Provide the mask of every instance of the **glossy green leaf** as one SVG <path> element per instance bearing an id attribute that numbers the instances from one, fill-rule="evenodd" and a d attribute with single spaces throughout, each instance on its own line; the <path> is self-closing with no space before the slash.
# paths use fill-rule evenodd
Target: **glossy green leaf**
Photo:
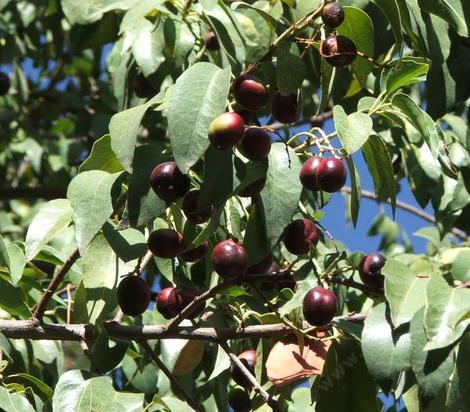
<path id="1" fill-rule="evenodd" d="M 166 203 L 155 194 L 150 185 L 149 177 L 154 167 L 163 161 L 162 156 L 163 145 L 155 144 L 146 144 L 136 148 L 133 164 L 133 172 L 128 179 L 128 199 L 127 210 L 129 222 L 132 227 L 139 227 L 148 223 L 165 212 Z"/>
<path id="2" fill-rule="evenodd" d="M 77 370 L 72 370 L 65 373 L 60 377 L 54 392 L 53 401 L 53 410 L 59 412 L 71 411 L 78 412 L 84 412 L 105 410 L 116 412 L 135 412 L 142 411 L 143 407 L 144 398 L 143 394 L 116 391 L 113 387 L 111 379 L 107 377 L 99 377 L 87 379 L 81 371 Z"/>
<path id="3" fill-rule="evenodd" d="M 361 338 L 361 343 L 365 361 L 371 375 L 380 382 L 393 381 L 401 371 L 410 367 L 409 359 L 410 345 L 410 337 L 408 333 L 402 333 L 393 331 L 393 327 L 388 320 L 387 308 L 385 303 L 380 303 L 369 311 L 366 318 Z"/>
<path id="4" fill-rule="evenodd" d="M 468 20 L 469 22 L 468 13 L 470 12 L 470 8 L 466 0 L 419 0 L 418 2 L 421 8 L 442 18 L 454 27 L 461 36 L 468 37 L 469 35 Z"/>
<path id="5" fill-rule="evenodd" d="M 71 0 L 62 0 L 61 3 L 63 11 L 68 20 L 73 24 L 90 24 L 102 18 L 105 13 L 114 10 L 126 10 L 133 6 L 139 0 L 86 0 L 78 2 Z"/>
<path id="6" fill-rule="evenodd" d="M 137 136 L 142 119 L 146 112 L 151 106 L 162 102 L 164 98 L 164 91 L 143 104 L 123 111 L 116 114 L 112 117 L 109 126 L 109 130 L 111 138 L 111 148 L 116 155 L 124 169 L 130 173 L 133 171 L 132 166 L 136 143 Z"/>
<path id="7" fill-rule="evenodd" d="M 284 95 L 297 94 L 297 91 L 300 87 L 305 77 L 306 72 L 305 63 L 300 57 L 298 51 L 295 46 L 293 46 L 288 43 L 280 46 L 277 52 L 277 63 L 276 67 L 277 85 L 280 93 Z"/>
<path id="8" fill-rule="evenodd" d="M 231 8 L 235 10 L 236 9 L 244 9 L 253 10 L 261 16 L 269 25 L 271 27 L 275 30 L 278 24 L 278 21 L 265 11 L 260 8 L 255 6 L 255 5 L 250 4 L 240 1 L 236 1 L 231 4 Z"/>
<path id="9" fill-rule="evenodd" d="M 244 238 L 243 241 L 244 246 L 247 253 L 248 261 L 248 266 L 255 264 L 262 260 L 271 250 L 270 244 L 267 238 L 263 204 L 261 203 L 253 203 L 249 209 L 249 215 Z"/>
<path id="10" fill-rule="evenodd" d="M 26 257 L 28 261 L 33 259 L 42 248 L 61 231 L 67 227 L 71 223 L 73 210 L 70 201 L 67 199 L 56 199 L 48 202 L 41 206 L 38 212 L 34 217 L 28 228 L 25 245 L 26 253 Z"/>
<path id="11" fill-rule="evenodd" d="M 354 226 L 356 226 L 358 221 L 359 213 L 361 198 L 361 186 L 360 177 L 352 159 L 349 156 L 346 160 L 351 180 L 350 210 L 351 218 Z"/>
<path id="12" fill-rule="evenodd" d="M 425 304 L 424 300 L 428 279 L 422 277 L 418 277 L 408 266 L 401 262 L 393 259 L 388 259 L 382 271 L 385 276 L 385 295 L 390 306 L 390 313 L 392 321 L 395 327 L 399 326 L 410 321 L 417 310 L 419 310 Z"/>
<path id="13" fill-rule="evenodd" d="M 461 340 L 458 350 L 458 352 L 454 367 L 448 387 L 446 403 L 447 411 L 464 411 L 467 406 L 470 405 L 470 392 L 467 385 L 470 380 L 470 370 L 467 366 L 470 361 L 470 334 L 467 332 Z"/>
<path id="14" fill-rule="evenodd" d="M 454 358 L 454 348 L 450 347 L 435 350 L 425 351 L 424 348 L 428 341 L 425 333 L 424 324 L 424 308 L 422 308 L 414 315 L 410 325 L 410 332 L 412 348 L 410 357 L 412 369 L 415 375 L 419 385 L 420 393 L 427 398 L 435 396 L 447 381 L 452 373 Z"/>
<path id="15" fill-rule="evenodd" d="M 12 281 L 12 285 L 17 285 L 21 279 L 26 263 L 25 255 L 22 249 L 18 245 L 14 244 L 7 245 L 7 249 L 9 257 L 10 267 L 10 274 Z"/>
<path id="16" fill-rule="evenodd" d="M 155 72 L 165 60 L 164 51 L 164 42 L 163 25 L 159 24 L 155 29 L 151 30 L 153 28 L 151 25 L 150 30 L 143 30 L 138 33 L 133 41 L 132 48 L 133 55 L 138 65 L 141 68 L 143 75 L 148 76 Z"/>
<path id="17" fill-rule="evenodd" d="M 118 259 L 115 253 L 108 243 L 104 236 L 100 234 L 96 237 L 83 254 L 82 262 L 83 270 L 83 284 L 86 290 L 88 318 L 91 323 L 96 323 L 96 321 L 105 317 L 117 307 L 117 301 L 116 290 L 122 276 L 132 271 L 136 265 L 136 261 L 125 263 Z"/>
<path id="18" fill-rule="evenodd" d="M 8 376 L 9 379 L 16 378 L 20 378 L 30 382 L 36 386 L 47 398 L 51 399 L 53 395 L 53 391 L 52 388 L 42 381 L 34 376 L 31 375 L 26 373 L 18 373 L 16 374 L 12 374 Z"/>
<path id="19" fill-rule="evenodd" d="M 144 255 L 147 250 L 147 243 L 144 235 L 141 231 L 131 228 L 121 230 L 117 230 L 117 228 L 108 221 L 103 227 L 103 234 L 111 247 L 120 259 L 126 262 L 140 258 Z"/>
<path id="20" fill-rule="evenodd" d="M 230 84 L 230 69 L 221 70 L 217 66 L 207 63 L 197 63 L 184 72 L 178 79 L 171 95 L 170 106 L 168 110 L 168 124 L 171 146 L 175 160 L 182 172 L 187 173 L 189 169 L 202 155 L 209 145 L 207 132 L 210 122 L 225 110 Z"/>
<path id="21" fill-rule="evenodd" d="M 316 404 L 316 411 L 321 412 L 380 411 L 379 404 L 377 399 L 374 380 L 368 371 L 359 345 L 355 342 L 351 340 L 342 340 L 339 342 L 334 341 L 329 349 L 324 368 L 323 373 L 318 383 L 318 390 Z"/>
<path id="22" fill-rule="evenodd" d="M 267 238 L 272 246 L 276 244 L 284 229 L 291 220 L 298 206 L 302 188 L 299 178 L 299 174 L 301 166 L 299 159 L 290 148 L 286 152 L 286 146 L 282 143 L 273 143 L 268 159 L 268 166 L 266 183 L 261 193 L 262 202 L 265 214 L 266 230 Z"/>
<path id="23" fill-rule="evenodd" d="M 376 135 L 372 135 L 363 146 L 363 151 L 367 165 L 373 179 L 375 192 L 379 200 L 385 201 L 390 199 L 393 215 L 395 215 L 396 201 L 396 186 L 392 162 L 386 145 L 382 139 Z"/>
<path id="24" fill-rule="evenodd" d="M 8 251 L 6 242 L 5 241 L 1 235 L 0 236 L 0 266 L 1 266 L 5 267 L 9 272 L 10 267 L 10 263 Z"/>
<path id="25" fill-rule="evenodd" d="M 403 87 L 412 85 L 426 80 L 430 65 L 428 60 L 423 58 L 407 56 L 400 60 L 393 61 L 389 63 L 387 68 L 382 73 L 380 78 L 381 90 L 391 94 Z"/>
<path id="26" fill-rule="evenodd" d="M 115 173 L 123 170 L 122 166 L 119 160 L 116 156 L 111 147 L 111 136 L 108 134 L 95 141 L 89 156 L 81 165 L 78 172 L 82 172 L 90 170 L 101 170 L 110 173 Z"/>
<path id="27" fill-rule="evenodd" d="M 347 115 L 343 108 L 338 105 L 334 105 L 333 112 L 336 129 L 338 136 L 343 146 L 349 154 L 352 154 L 361 148 L 371 134 L 373 125 L 371 117 L 367 114 L 358 112 Z"/>
<path id="28" fill-rule="evenodd" d="M 453 263 L 452 268 L 452 277 L 456 280 L 460 280 L 458 281 L 465 282 L 470 281 L 470 248 L 463 248 L 458 254 Z"/>
<path id="29" fill-rule="evenodd" d="M 75 225 L 77 242 L 80 250 L 83 251 L 102 227 L 113 211 L 112 194 L 113 187 L 120 173 L 112 174 L 101 171 L 87 171 L 76 176 L 69 185 L 67 193 L 67 197 L 73 209 L 73 220 Z"/>
<path id="30" fill-rule="evenodd" d="M 374 59 L 375 46 L 374 41 L 374 29 L 372 21 L 368 14 L 358 8 L 346 6 L 344 7 L 345 19 L 343 23 L 339 26 L 337 30 L 339 34 L 347 36 L 355 43 L 357 50 Z M 352 65 L 352 69 L 357 78 L 362 85 L 365 85 L 368 76 L 372 69 L 372 64 L 367 60 L 358 56 Z"/>
<path id="31" fill-rule="evenodd" d="M 428 283 L 426 291 L 426 303 L 424 315 L 424 320 L 426 335 L 429 341 L 424 348 L 427 350 L 442 348 L 450 345 L 460 338 L 470 323 L 470 318 L 468 315 L 470 312 L 470 290 L 462 288 L 451 288 L 441 275 L 434 274 Z"/>
<path id="32" fill-rule="evenodd" d="M 372 0 L 381 10 L 390 22 L 391 26 L 396 42 L 396 46 L 399 52 L 402 52 L 403 45 L 402 22 L 402 18 L 400 8 L 396 0 Z"/>
<path id="33" fill-rule="evenodd" d="M 6 412 L 35 412 L 35 409 L 31 405 L 26 397 L 18 393 L 10 392 L 3 386 L 0 389 L 0 408 Z"/>

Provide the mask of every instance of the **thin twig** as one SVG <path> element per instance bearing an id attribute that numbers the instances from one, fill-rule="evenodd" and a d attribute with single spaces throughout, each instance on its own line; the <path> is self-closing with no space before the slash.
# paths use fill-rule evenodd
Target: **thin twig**
<path id="1" fill-rule="evenodd" d="M 166 325 L 167 329 L 169 330 L 177 326 L 185 319 L 195 311 L 204 302 L 213 297 L 218 293 L 223 290 L 231 286 L 236 283 L 236 279 L 228 279 L 218 284 L 210 289 L 195 297 L 193 301 L 188 305 L 174 318 Z"/>
<path id="2" fill-rule="evenodd" d="M 431 215 L 418 208 L 400 200 L 396 200 L 396 206 L 401 209 L 413 214 L 434 225 L 436 225 L 436 219 Z M 455 227 L 451 228 L 450 232 L 459 239 L 463 241 L 469 240 L 469 236 L 463 231 Z M 377 197 L 373 192 L 365 190 L 361 190 L 361 195 L 362 197 L 380 202 Z M 350 187 L 344 186 L 341 190 L 346 193 L 351 194 L 352 190 Z M 389 204 L 391 204 L 390 198 L 384 201 Z"/>
<path id="3" fill-rule="evenodd" d="M 151 358 L 158 367 L 165 375 L 169 380 L 176 391 L 186 402 L 193 410 L 199 412 L 203 412 L 203 409 L 187 394 L 185 390 L 175 377 L 162 361 L 156 356 L 154 352 L 149 345 L 147 341 L 144 340 L 139 342 L 142 347 Z"/>
<path id="4" fill-rule="evenodd" d="M 273 411 L 281 412 L 282 410 L 278 402 L 272 398 L 266 390 L 260 385 L 256 379 L 252 374 L 240 360 L 231 350 L 227 342 L 220 342 L 219 344 L 221 348 L 225 351 L 235 365 L 241 372 L 249 381 L 252 385 L 255 391 L 259 393 L 266 403 L 271 407 Z"/>

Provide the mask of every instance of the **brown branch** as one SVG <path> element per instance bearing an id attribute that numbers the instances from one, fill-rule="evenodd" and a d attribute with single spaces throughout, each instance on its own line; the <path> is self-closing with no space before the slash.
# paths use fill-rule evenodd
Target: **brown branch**
<path id="1" fill-rule="evenodd" d="M 202 412 L 203 410 L 186 392 L 185 390 L 172 373 L 153 351 L 146 340 L 139 342 L 142 347 L 159 368 L 165 375 L 169 380 L 176 391 L 186 402 L 193 410 L 198 412 Z"/>
<path id="2" fill-rule="evenodd" d="M 218 293 L 234 284 L 236 281 L 236 279 L 230 279 L 222 282 L 210 289 L 194 298 L 194 300 L 188 305 L 174 318 L 166 325 L 167 329 L 169 330 L 177 326 L 193 312 L 198 309 L 199 305 L 204 302 L 213 297 Z"/>
<path id="3" fill-rule="evenodd" d="M 289 127 L 296 127 L 304 125 L 309 125 L 313 127 L 321 127 L 325 121 L 333 117 L 333 113 L 331 109 L 316 116 L 313 116 L 309 118 L 305 118 L 298 121 L 289 125 Z M 270 131 L 276 131 L 282 129 L 285 125 L 282 123 L 277 122 L 270 125 L 264 126 L 266 128 Z"/>
<path id="4" fill-rule="evenodd" d="M 421 209 L 399 200 L 396 200 L 396 206 L 401 209 L 408 212 L 413 214 L 430 223 L 436 226 L 436 221 L 434 217 Z M 455 227 L 451 228 L 450 232 L 459 239 L 463 241 L 469 240 L 469 236 L 463 231 Z M 365 190 L 361 190 L 361 196 L 368 199 L 373 200 L 380 203 L 377 197 L 373 192 Z M 341 190 L 346 193 L 351 194 L 352 188 L 345 186 Z M 390 198 L 384 202 L 391 204 Z"/>
<path id="5" fill-rule="evenodd" d="M 80 256 L 78 248 L 76 248 L 69 256 L 53 278 L 50 283 L 38 304 L 31 318 L 38 322 L 42 322 L 43 316 L 49 302 L 56 290 L 65 277 L 67 273 Z"/>
<path id="6" fill-rule="evenodd" d="M 235 365 L 240 371 L 248 380 L 252 385 L 255 391 L 259 393 L 266 403 L 271 407 L 273 411 L 277 412 L 281 412 L 282 410 L 278 402 L 272 398 L 266 390 L 261 386 L 253 375 L 235 354 L 231 350 L 227 342 L 220 342 L 219 344 L 221 348 L 225 351 Z"/>
<path id="7" fill-rule="evenodd" d="M 49 302 L 56 290 L 63 280 L 70 269 L 80 256 L 79 248 L 77 247 L 69 256 L 60 268 L 51 281 L 41 299 L 38 303 L 34 312 L 31 318 L 31 320 L 38 322 L 42 322 L 43 316 Z M 127 194 L 123 194 L 118 200 L 110 217 L 112 217 L 120 211 L 124 206 L 127 198 Z"/>
<path id="8" fill-rule="evenodd" d="M 224 327 L 218 328 L 190 326 L 186 327 L 176 327 L 170 330 L 164 325 L 131 326 L 120 324 L 114 321 L 104 322 L 104 327 L 110 337 L 115 339 L 139 341 L 153 339 L 176 339 L 199 340 L 217 342 L 236 339 L 281 337 L 292 334 L 292 329 L 281 323 L 277 324 L 257 325 L 235 328 Z M 33 320 L 1 320 L 0 325 L 0 333 L 11 339 L 53 340 L 70 341 L 93 341 L 96 337 L 96 332 L 93 325 L 87 324 L 72 324 L 68 325 L 52 324 L 41 324 Z M 364 320 L 365 314 L 352 314 L 345 316 L 338 316 L 332 321 L 344 320 L 357 322 Z M 331 329 L 331 325 L 312 329 L 308 323 L 304 321 L 302 329 L 323 331 Z"/>

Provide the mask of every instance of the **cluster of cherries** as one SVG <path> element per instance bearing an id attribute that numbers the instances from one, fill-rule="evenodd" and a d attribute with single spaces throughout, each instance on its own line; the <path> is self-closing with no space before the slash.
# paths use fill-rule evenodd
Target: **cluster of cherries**
<path id="1" fill-rule="evenodd" d="M 253 114 L 269 102 L 268 89 L 256 78 L 250 75 L 242 75 L 234 81 L 231 91 L 236 101 L 244 109 L 237 112 L 226 112 L 215 118 L 208 127 L 208 137 L 212 146 L 219 151 L 230 150 L 235 147 L 248 161 L 259 161 L 267 158 L 271 148 L 271 138 L 262 127 L 244 125 L 252 122 Z M 213 205 L 200 205 L 200 190 L 190 190 L 190 179 L 180 171 L 175 162 L 169 161 L 156 166 L 150 175 L 150 184 L 156 195 L 170 204 L 182 199 L 182 210 L 188 220 L 197 225 L 207 222 L 213 213 Z M 224 279 L 234 279 L 255 274 L 274 274 L 281 271 L 270 254 L 255 265 L 247 268 L 247 257 L 243 244 L 234 238 L 220 241 L 213 249 L 211 259 L 215 272 Z M 347 172 L 342 160 L 334 157 L 324 158 L 313 156 L 305 161 L 300 171 L 299 179 L 306 190 L 314 191 L 337 192 L 345 185 Z M 203 258 L 210 249 L 207 241 L 195 247 L 186 247 L 183 235 L 176 230 L 163 228 L 152 232 L 148 239 L 148 248 L 154 256 L 161 258 L 178 258 L 185 262 L 195 262 Z M 330 323 L 336 313 L 337 299 L 333 292 L 322 287 L 314 287 L 306 294 L 303 301 L 303 312 L 305 320 L 314 326 L 322 326 Z M 318 242 L 321 235 L 312 219 L 304 218 L 295 220 L 286 227 L 283 234 L 283 242 L 286 249 L 294 255 L 306 255 Z M 137 276 L 128 276 L 121 281 L 118 290 L 119 305 L 125 314 L 137 315 L 145 312 L 150 300 L 150 291 L 145 281 Z M 353 42 L 345 36 L 331 35 L 321 43 L 321 54 L 332 66 L 341 67 L 351 64 L 358 53 Z M 186 288 L 170 287 L 162 290 L 157 297 L 157 309 L 167 319 L 173 318 L 198 296 L 198 292 Z M 271 111 L 274 118 L 282 123 L 292 123 L 298 119 L 298 99 L 296 94 L 286 96 L 276 91 L 271 99 Z M 384 279 L 380 272 L 385 263 L 385 258 L 377 252 L 364 257 L 359 266 L 359 274 L 364 284 L 376 288 L 383 288 Z M 344 10 L 336 3 L 328 3 L 323 7 L 322 20 L 330 28 L 337 28 L 344 20 Z M 266 177 L 262 177 L 236 193 L 240 197 L 254 197 L 259 194 L 265 185 Z M 205 38 L 206 48 L 211 51 L 219 50 L 218 38 L 210 31 Z M 240 357 L 253 371 L 256 361 L 256 351 L 247 351 Z M 276 286 L 295 288 L 295 279 L 290 274 Z M 249 386 L 238 373 L 235 368 L 232 374 L 236 382 L 243 386 Z M 194 318 L 200 315 L 204 309 L 203 303 L 188 316 Z"/>

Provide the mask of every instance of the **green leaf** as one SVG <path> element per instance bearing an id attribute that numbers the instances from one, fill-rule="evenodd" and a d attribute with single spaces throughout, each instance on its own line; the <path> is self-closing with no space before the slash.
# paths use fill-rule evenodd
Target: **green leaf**
<path id="1" fill-rule="evenodd" d="M 347 115 L 343 108 L 339 105 L 334 105 L 333 112 L 336 129 L 338 136 L 343 146 L 349 154 L 352 154 L 361 148 L 370 136 L 372 132 L 373 125 L 371 117 L 367 114 L 358 112 Z"/>
<path id="2" fill-rule="evenodd" d="M 87 159 L 82 163 L 79 169 L 80 173 L 91 170 L 101 170 L 110 173 L 115 173 L 123 170 L 122 166 L 119 160 L 116 156 L 111 147 L 111 136 L 108 134 L 94 142 L 91 152 Z"/>
<path id="3" fill-rule="evenodd" d="M 426 288 L 428 282 L 428 278 L 419 277 L 406 265 L 394 259 L 388 259 L 382 271 L 385 277 L 385 295 L 390 306 L 391 318 L 395 328 L 410 321 L 417 310 L 419 310 L 424 304 L 424 299 Z"/>
<path id="4" fill-rule="evenodd" d="M 412 348 L 410 357 L 412 369 L 419 385 L 420 393 L 425 397 L 431 398 L 435 396 L 447 381 L 451 375 L 454 363 L 454 348 L 451 347 L 429 351 L 425 351 L 424 348 L 428 341 L 425 332 L 423 323 L 424 319 L 424 308 L 421 308 L 413 317 L 410 324 L 410 332 Z"/>
<path id="5" fill-rule="evenodd" d="M 362 351 L 369 371 L 373 377 L 382 383 L 394 380 L 402 370 L 409 368 L 410 337 L 408 333 L 400 333 L 392 330 L 392 326 L 387 318 L 387 308 L 385 303 L 380 303 L 369 311 L 366 318 L 361 338 Z"/>
<path id="6" fill-rule="evenodd" d="M 426 80 L 426 77 L 429 70 L 429 61 L 426 59 L 418 57 L 407 56 L 402 59 L 393 61 L 389 63 L 387 68 L 382 72 L 380 80 L 381 88 L 382 92 L 386 91 L 389 95 L 403 87 L 412 85 Z"/>
<path id="7" fill-rule="evenodd" d="M 53 395 L 53 391 L 52 388 L 42 381 L 34 376 L 31 375 L 26 373 L 18 373 L 16 374 L 12 374 L 8 376 L 9 379 L 14 378 L 20 378 L 28 381 L 32 383 L 49 399 L 51 399 Z"/>
<path id="8" fill-rule="evenodd" d="M 378 199 L 384 201 L 390 199 L 392 208 L 393 215 L 395 215 L 396 203 L 396 186 L 391 158 L 386 145 L 380 137 L 376 135 L 372 135 L 363 146 L 363 151 L 368 168 L 372 176 L 374 184 L 374 189 Z"/>
<path id="9" fill-rule="evenodd" d="M 125 110 L 114 115 L 111 119 L 109 126 L 109 130 L 111 138 L 111 147 L 116 156 L 126 171 L 132 174 L 132 164 L 135 150 L 137 135 L 143 117 L 148 109 L 153 105 L 163 102 L 164 98 L 164 91 L 162 91 L 144 104 Z"/>
<path id="10" fill-rule="evenodd" d="M 391 26 L 395 39 L 396 46 L 401 54 L 403 46 L 402 21 L 401 11 L 396 0 L 372 0 L 379 8 L 388 19 L 390 22 Z"/>
<path id="11" fill-rule="evenodd" d="M 116 412 L 137 412 L 143 410 L 144 395 L 136 393 L 117 392 L 113 387 L 112 380 L 108 377 L 97 377 L 86 380 L 82 372 L 78 370 L 72 370 L 65 373 L 60 377 L 54 392 L 53 401 L 53 410 L 59 412 L 71 411 L 78 412 L 100 411 L 104 410 Z"/>
<path id="12" fill-rule="evenodd" d="M 361 188 L 360 177 L 358 172 L 351 157 L 346 158 L 346 159 L 351 179 L 350 209 L 351 217 L 354 227 L 356 227 L 359 215 L 360 204 L 361 198 Z"/>
<path id="13" fill-rule="evenodd" d="M 468 14 L 470 9 L 466 0 L 417 0 L 422 9 L 427 11 L 440 17 L 449 23 L 453 27 L 455 28 L 460 36 L 469 37 L 470 34 L 468 26 Z"/>
<path id="14" fill-rule="evenodd" d="M 71 24 L 89 24 L 99 20 L 103 17 L 104 13 L 114 10 L 126 10 L 132 7 L 139 0 L 86 0 L 78 2 L 71 0 L 62 0 L 61 3 L 62 9 L 66 17 Z"/>
<path id="15" fill-rule="evenodd" d="M 299 174 L 301 166 L 299 159 L 290 147 L 286 150 L 284 143 L 273 143 L 268 159 L 268 166 L 266 183 L 261 193 L 262 202 L 265 214 L 266 230 L 267 237 L 272 247 L 276 244 L 284 229 L 291 220 L 298 206 L 302 189 L 302 186 L 299 179 Z"/>
<path id="16" fill-rule="evenodd" d="M 458 353 L 451 378 L 448 386 L 446 407 L 447 405 L 447 411 L 464 411 L 470 404 L 470 391 L 468 391 L 468 383 L 470 380 L 470 368 L 468 368 L 470 361 L 470 334 L 466 333 L 461 341 L 458 349 Z"/>
<path id="17" fill-rule="evenodd" d="M 27 398 L 17 393 L 9 392 L 3 385 L 0 389 L 0 407 L 3 411 L 8 412 L 35 412 L 35 409 L 31 405 L 27 399 Z"/>
<path id="18" fill-rule="evenodd" d="M 38 212 L 34 217 L 27 230 L 25 247 L 26 251 L 26 257 L 28 261 L 32 260 L 42 248 L 60 232 L 68 226 L 72 220 L 73 210 L 69 199 L 54 199 L 42 205 Z"/>
<path id="19" fill-rule="evenodd" d="M 301 308 L 302 306 L 303 300 L 307 292 L 312 288 L 318 285 L 318 282 L 314 279 L 306 279 L 296 283 L 297 285 L 294 294 L 292 298 L 280 308 L 279 313 L 284 316 L 287 315 L 293 311 Z"/>
<path id="20" fill-rule="evenodd" d="M 209 143 L 207 131 L 211 121 L 225 110 L 230 84 L 230 67 L 223 70 L 212 64 L 203 62 L 195 64 L 185 71 L 177 80 L 171 95 L 170 104 L 168 111 L 168 126 L 172 151 L 176 162 L 183 173 L 187 173 L 192 165 L 198 160 L 208 147 Z"/>
<path id="21" fill-rule="evenodd" d="M 451 288 L 443 278 L 442 275 L 433 274 L 427 286 L 426 293 L 426 303 L 424 315 L 424 323 L 427 337 L 430 342 L 425 345 L 425 350 L 431 350 L 445 347 L 450 345 L 460 338 L 470 323 L 470 318 L 468 315 L 470 312 L 470 290 L 462 288 Z"/>
<path id="22" fill-rule="evenodd" d="M 227 198 L 233 192 L 233 152 L 230 150 L 220 152 L 211 145 L 207 150 L 205 154 L 203 182 L 201 186 L 201 192 L 198 201 L 201 208 L 219 203 Z"/>
<path id="23" fill-rule="evenodd" d="M 96 321 L 105 317 L 116 308 L 117 304 L 116 290 L 122 276 L 132 271 L 136 265 L 136 261 L 124 263 L 119 259 L 102 234 L 99 234 L 90 244 L 84 253 L 82 258 L 83 276 L 83 283 L 86 292 L 88 316 L 90 323 L 96 323 Z"/>
<path id="24" fill-rule="evenodd" d="M 318 387 L 316 407 L 316 412 L 339 412 L 362 411 L 374 412 L 380 410 L 376 394 L 375 383 L 368 371 L 362 355 L 360 346 L 355 342 L 351 340 L 343 340 L 339 341 L 334 341 L 329 349 L 324 367 L 323 373 L 318 383 Z"/>
<path id="25" fill-rule="evenodd" d="M 278 25 L 278 21 L 269 14 L 268 13 L 253 5 L 240 1 L 236 1 L 231 4 L 231 8 L 235 10 L 236 9 L 244 9 L 253 10 L 261 16 L 272 29 L 276 29 L 277 25 Z"/>
<path id="26" fill-rule="evenodd" d="M 249 209 L 249 215 L 244 238 L 243 242 L 248 258 L 248 267 L 259 262 L 270 252 L 271 248 L 266 235 L 266 226 L 265 222 L 263 205 L 261 202 L 252 204 Z"/>
<path id="27" fill-rule="evenodd" d="M 153 26 L 150 24 L 150 30 L 143 30 L 138 32 L 132 44 L 132 50 L 135 60 L 145 76 L 148 76 L 155 72 L 165 60 L 164 51 L 164 47 L 165 43 L 164 38 L 163 25 L 159 24 L 152 32 Z"/>
<path id="28" fill-rule="evenodd" d="M 107 332 L 105 330 L 101 330 L 98 336 L 94 342 L 90 352 L 91 368 L 93 370 L 98 370 L 102 373 L 108 372 L 116 367 L 122 360 L 125 355 L 130 343 L 129 341 L 119 340 L 109 340 Z"/>
<path id="29" fill-rule="evenodd" d="M 437 130 L 437 126 L 431 117 L 419 107 L 417 105 L 408 95 L 402 94 L 397 94 L 392 100 L 392 105 L 400 109 L 410 122 L 422 136 L 426 142 L 434 158 L 438 157 L 439 144 L 440 138 Z"/>
<path id="30" fill-rule="evenodd" d="M 362 10 L 354 7 L 344 6 L 345 18 L 344 22 L 339 26 L 337 30 L 339 34 L 347 36 L 355 43 L 357 50 L 363 53 L 369 57 L 374 58 L 375 47 L 374 38 L 374 28 L 371 18 Z M 372 64 L 366 59 L 359 57 L 358 56 L 352 65 L 352 69 L 356 76 L 362 86 L 365 86 L 367 78 L 372 69 Z"/>
<path id="31" fill-rule="evenodd" d="M 12 280 L 12 284 L 16 286 L 21 279 L 26 263 L 25 256 L 22 249 L 17 245 L 12 243 L 7 245 L 8 252 L 10 265 L 10 275 Z"/>
<path id="32" fill-rule="evenodd" d="M 101 228 L 113 211 L 112 196 L 112 189 L 120 173 L 112 174 L 101 171 L 87 171 L 76 176 L 69 185 L 67 195 L 73 209 L 73 219 L 76 231 L 76 237 L 80 251 L 82 252 Z"/>
<path id="33" fill-rule="evenodd" d="M 336 69 L 325 60 L 326 59 L 321 59 L 320 67 L 321 73 L 320 77 L 321 91 L 321 96 L 320 103 L 317 109 L 316 115 L 320 114 L 324 111 L 328 104 L 334 84 Z"/>
<path id="34" fill-rule="evenodd" d="M 465 282 L 470 281 L 470 248 L 464 248 L 460 250 L 452 265 L 452 277 L 456 280 L 460 280 L 458 281 Z"/>
<path id="35" fill-rule="evenodd" d="M 284 43 L 278 48 L 277 55 L 276 73 L 277 77 L 277 85 L 280 92 L 282 95 L 296 94 L 305 78 L 306 70 L 304 61 L 300 58 L 297 47 L 288 43 Z"/>
<path id="36" fill-rule="evenodd" d="M 137 259 L 143 256 L 147 249 L 147 243 L 144 234 L 138 230 L 131 228 L 122 230 L 118 230 L 114 225 L 107 221 L 103 227 L 103 233 L 111 247 L 119 257 L 121 259 L 125 262 Z"/>
<path id="37" fill-rule="evenodd" d="M 0 266 L 6 267 L 5 268 L 9 271 L 10 269 L 10 263 L 7 245 L 5 241 L 1 235 L 0 236 Z"/>
<path id="38" fill-rule="evenodd" d="M 0 307 L 6 311 L 10 314 L 14 316 L 18 316 L 22 318 L 28 318 L 31 313 L 24 303 L 22 298 L 21 289 L 13 286 L 2 277 L 0 277 Z"/>
<path id="39" fill-rule="evenodd" d="M 131 226 L 138 227 L 145 225 L 159 216 L 164 213 L 167 204 L 155 194 L 150 185 L 149 177 L 154 167 L 163 161 L 162 156 L 163 145 L 151 144 L 146 144 L 136 148 L 133 164 L 133 172 L 128 179 L 128 202 L 127 206 L 128 218 Z"/>
<path id="40" fill-rule="evenodd" d="M 217 357 L 216 358 L 214 368 L 211 374 L 207 380 L 209 381 L 217 377 L 226 370 L 230 368 L 231 364 L 229 356 L 226 353 L 221 347 L 222 346 L 218 345 Z"/>

